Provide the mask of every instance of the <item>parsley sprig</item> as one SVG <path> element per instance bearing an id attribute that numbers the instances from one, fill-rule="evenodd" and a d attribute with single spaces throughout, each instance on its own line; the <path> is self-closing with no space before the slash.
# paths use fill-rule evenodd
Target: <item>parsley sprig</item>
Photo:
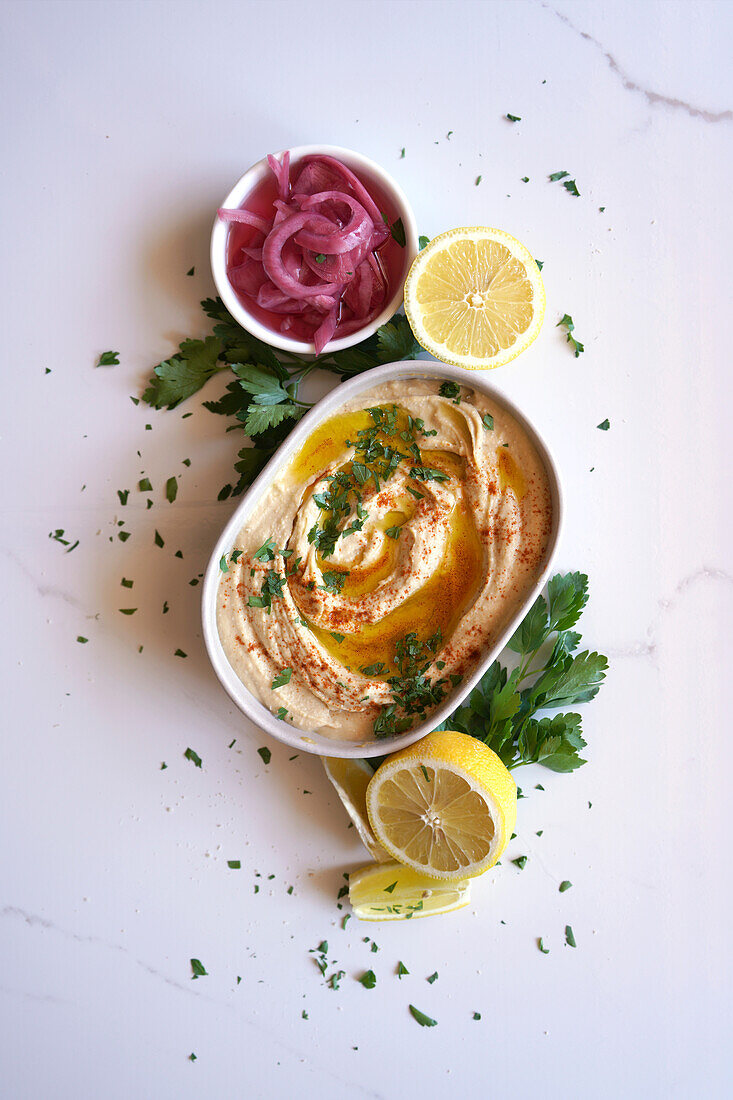
<path id="1" fill-rule="evenodd" d="M 582 635 L 572 630 L 588 600 L 588 577 L 578 572 L 552 576 L 546 598 L 540 595 L 507 645 L 518 657 L 518 663 L 511 673 L 498 660 L 494 662 L 467 699 L 439 728 L 457 730 L 478 738 L 495 751 L 509 769 L 536 762 L 556 772 L 571 772 L 586 762 L 578 754 L 587 745 L 581 734 L 581 714 L 562 712 L 535 718 L 538 713 L 588 702 L 596 695 L 605 677 L 608 662 L 606 657 L 596 652 L 576 652 Z"/>
<path id="2" fill-rule="evenodd" d="M 142 396 L 143 401 L 158 409 L 173 409 L 196 393 L 216 374 L 229 371 L 234 375 L 221 399 L 202 403 L 210 412 L 235 418 L 227 430 L 242 429 L 252 440 L 253 445 L 241 448 L 234 467 L 239 479 L 220 490 L 219 499 L 238 494 L 252 481 L 311 405 L 299 398 L 300 383 L 314 370 L 326 370 L 345 379 L 383 363 L 416 358 L 421 350 L 404 315 L 396 315 L 372 336 L 356 346 L 307 360 L 283 351 L 277 351 L 241 328 L 228 312 L 219 298 L 208 298 L 201 303 L 204 314 L 214 322 L 213 333 L 204 339 L 187 339 L 180 344 L 178 353 L 157 365 Z"/>

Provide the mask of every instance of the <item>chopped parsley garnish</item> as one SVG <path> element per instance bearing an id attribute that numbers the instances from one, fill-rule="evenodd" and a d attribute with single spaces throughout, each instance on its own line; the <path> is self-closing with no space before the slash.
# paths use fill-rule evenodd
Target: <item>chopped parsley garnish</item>
<path id="1" fill-rule="evenodd" d="M 547 954 L 549 953 L 549 949 L 544 946 L 543 938 L 540 937 L 537 942 L 538 948 L 542 953 Z"/>
<path id="2" fill-rule="evenodd" d="M 154 536 L 154 544 L 160 548 L 164 547 L 164 540 L 156 528 Z"/>
<path id="3" fill-rule="evenodd" d="M 231 869 L 241 869 L 241 861 L 237 859 L 238 860 L 227 860 L 227 866 Z"/>
<path id="4" fill-rule="evenodd" d="M 487 413 L 482 418 L 482 423 L 484 427 L 487 431 L 494 431 L 494 419 L 492 415 Z"/>
<path id="5" fill-rule="evenodd" d="M 119 609 L 121 614 L 129 616 L 135 614 L 138 608 L 127 608 L 125 609 Z"/>
<path id="6" fill-rule="evenodd" d="M 403 222 L 401 217 L 398 217 L 390 228 L 390 234 L 400 247 L 405 247 L 406 243 L 406 236 Z"/>
<path id="7" fill-rule="evenodd" d="M 342 590 L 348 574 L 347 572 L 331 571 L 327 571 L 322 574 L 323 584 L 319 587 L 332 594 L 340 594 Z"/>
<path id="8" fill-rule="evenodd" d="M 423 1027 L 432 1027 L 437 1026 L 437 1021 L 434 1019 L 428 1016 L 415 1007 L 411 1003 L 408 1007 L 411 1014 L 416 1021 Z"/>
<path id="9" fill-rule="evenodd" d="M 572 887 L 572 883 L 568 880 L 563 880 L 559 886 L 559 892 L 564 892 Z"/>
<path id="10" fill-rule="evenodd" d="M 426 783 L 431 781 L 426 767 L 424 764 L 420 764 L 420 769 L 423 773 Z"/>
<path id="11" fill-rule="evenodd" d="M 403 978 L 401 976 L 409 975 L 409 971 L 404 965 L 402 961 L 398 961 L 396 973 L 399 979 Z"/>
<path id="12" fill-rule="evenodd" d="M 544 265 L 544 261 L 542 261 L 535 259 L 535 262 L 539 270 L 542 271 Z"/>
<path id="13" fill-rule="evenodd" d="M 337 632 L 330 632 L 335 641 L 340 644 L 345 640 L 345 635 Z"/>
<path id="14" fill-rule="evenodd" d="M 429 984 L 433 984 L 438 978 L 438 973 L 439 972 L 435 971 L 426 979 Z"/>
<path id="15" fill-rule="evenodd" d="M 566 331 L 566 339 L 573 349 L 576 359 L 584 350 L 584 345 L 575 339 L 572 335 L 575 327 L 571 316 L 566 313 L 556 325 L 556 327 L 564 327 Z"/>
<path id="16" fill-rule="evenodd" d="M 387 528 L 385 532 L 386 536 L 394 540 L 398 540 L 400 538 L 401 530 L 401 526 L 393 526 L 388 528 Z"/>
<path id="17" fill-rule="evenodd" d="M 123 577 L 121 580 L 121 586 L 128 588 L 132 588 L 134 583 L 133 580 L 128 579 Z"/>
<path id="18" fill-rule="evenodd" d="M 177 477 L 171 477 L 167 479 L 166 486 L 166 497 L 169 502 L 173 503 L 177 496 L 178 486 Z"/>
<path id="19" fill-rule="evenodd" d="M 106 366 L 119 365 L 119 352 L 115 351 L 105 351 L 100 356 L 97 366 Z"/>
<path id="20" fill-rule="evenodd" d="M 430 238 L 420 234 L 418 244 L 419 250 L 421 251 L 430 243 Z"/>
<path id="21" fill-rule="evenodd" d="M 572 195 L 576 197 L 580 197 L 580 193 L 577 187 L 575 180 L 564 180 L 562 186 Z"/>
<path id="22" fill-rule="evenodd" d="M 482 1020 L 481 1019 L 481 1013 L 477 1012 L 474 1012 L 472 1017 L 474 1021 Z"/>
<path id="23" fill-rule="evenodd" d="M 456 382 L 450 381 L 444 381 L 440 386 L 439 391 L 439 395 L 451 399 L 455 399 L 460 397 L 460 386 Z"/>
<path id="24" fill-rule="evenodd" d="M 138 482 L 138 490 L 142 492 L 147 492 L 152 491 L 153 487 L 151 482 L 150 482 L 149 478 L 145 477 Z"/>
<path id="25" fill-rule="evenodd" d="M 521 181 L 524 183 L 528 183 L 530 180 L 530 178 L 525 176 L 526 177 L 521 177 Z"/>
<path id="26" fill-rule="evenodd" d="M 190 963 L 192 970 L 192 979 L 196 979 L 203 976 L 208 976 L 208 973 L 199 959 L 191 958 Z"/>
<path id="27" fill-rule="evenodd" d="M 478 175 L 475 180 L 475 186 L 479 186 L 482 180 L 482 175 Z"/>
<path id="28" fill-rule="evenodd" d="M 529 858 L 525 855 L 524 855 L 511 860 L 511 862 L 517 866 L 521 870 L 523 870 Z"/>
<path id="29" fill-rule="evenodd" d="M 188 747 L 183 754 L 185 758 L 191 761 L 196 767 L 201 768 L 202 766 L 202 760 L 198 754 L 192 749 Z"/>
<path id="30" fill-rule="evenodd" d="M 77 636 L 76 641 L 81 644 L 87 644 L 89 639 L 83 636 Z"/>
<path id="31" fill-rule="evenodd" d="M 284 720 L 287 716 L 288 712 L 286 708 L 281 706 L 279 707 L 276 715 L 279 720 Z"/>
<path id="32" fill-rule="evenodd" d="M 271 686 L 273 690 L 286 685 L 290 682 L 292 674 L 292 668 L 286 667 L 279 672 L 273 679 Z"/>
<path id="33" fill-rule="evenodd" d="M 565 171 L 559 171 L 549 175 L 549 181 L 555 182 L 569 176 L 569 172 Z"/>
<path id="34" fill-rule="evenodd" d="M 326 258 L 325 254 L 316 254 L 314 258 L 317 263 L 321 264 L 325 262 Z"/>
<path id="35" fill-rule="evenodd" d="M 565 928 L 565 934 L 566 944 L 574 949 L 577 946 L 572 927 L 568 924 Z"/>
<path id="36" fill-rule="evenodd" d="M 220 571 L 227 574 L 229 570 L 228 567 L 226 555 L 223 555 L 220 560 L 219 565 Z"/>
<path id="37" fill-rule="evenodd" d="M 119 498 L 121 506 L 127 505 L 129 494 L 129 490 L 117 490 L 117 494 Z"/>
<path id="38" fill-rule="evenodd" d="M 606 431 L 610 429 L 610 422 L 608 418 L 606 418 L 600 424 L 596 425 L 599 430 Z"/>
<path id="39" fill-rule="evenodd" d="M 271 759 L 271 751 L 267 746 L 263 746 L 259 748 L 258 747 L 257 751 L 263 761 L 265 765 L 268 765 Z"/>
<path id="40" fill-rule="evenodd" d="M 366 970 L 357 980 L 367 989 L 373 989 L 376 985 L 376 976 L 372 970 Z"/>
<path id="41" fill-rule="evenodd" d="M 276 555 L 275 546 L 275 541 L 271 536 L 265 541 L 254 554 L 253 557 L 256 560 L 268 562 L 274 560 Z"/>
<path id="42" fill-rule="evenodd" d="M 193 266 L 187 271 L 186 275 L 189 277 L 193 276 L 195 272 L 195 268 Z"/>
<path id="43" fill-rule="evenodd" d="M 392 893 L 393 892 L 397 885 L 397 881 L 396 881 L 387 886 L 384 888 L 384 892 L 388 893 Z"/>
<path id="44" fill-rule="evenodd" d="M 512 121 L 510 122 L 515 123 L 521 120 L 521 116 L 515 116 L 507 112 L 506 116 L 507 120 Z"/>
<path id="45" fill-rule="evenodd" d="M 179 647 L 177 650 L 176 648 L 174 655 L 180 658 L 187 658 L 187 654 L 182 650 Z"/>

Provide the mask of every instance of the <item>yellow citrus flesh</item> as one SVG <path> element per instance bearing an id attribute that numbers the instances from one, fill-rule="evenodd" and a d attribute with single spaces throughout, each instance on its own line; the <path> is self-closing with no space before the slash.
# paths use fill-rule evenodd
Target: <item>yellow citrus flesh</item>
<path id="1" fill-rule="evenodd" d="M 447 884 L 441 880 L 426 876 L 391 859 L 385 863 L 368 865 L 352 873 L 349 878 L 349 899 L 355 916 L 362 920 L 373 921 L 410 919 L 450 912 L 468 905 L 470 898 L 470 881 L 460 880 Z"/>
<path id="2" fill-rule="evenodd" d="M 545 307 L 545 291 L 537 264 L 525 246 L 504 231 L 487 227 L 456 228 L 434 238 L 416 258 L 408 274 L 404 290 L 405 311 L 416 338 L 425 349 L 442 361 L 471 369 L 495 368 L 512 360 L 531 344 L 541 328 Z"/>
<path id="3" fill-rule="evenodd" d="M 492 867 L 505 848 L 516 822 L 516 784 L 497 755 L 477 739 L 455 731 L 438 731 L 388 757 L 375 773 L 367 788 L 366 801 L 369 820 L 376 839 L 393 858 L 421 873 L 447 881 L 471 878 Z"/>

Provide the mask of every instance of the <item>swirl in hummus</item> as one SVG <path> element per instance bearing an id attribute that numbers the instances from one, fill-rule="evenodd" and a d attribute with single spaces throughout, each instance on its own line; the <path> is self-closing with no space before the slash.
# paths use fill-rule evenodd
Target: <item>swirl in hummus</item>
<path id="1" fill-rule="evenodd" d="M 546 470 L 525 431 L 501 405 L 478 391 L 430 379 L 389 382 L 345 404 L 337 415 L 315 429 L 300 452 L 261 496 L 227 559 L 218 594 L 218 629 L 227 658 L 241 681 L 274 713 L 300 728 L 343 739 L 364 740 L 405 731 L 443 703 L 499 637 L 542 571 L 552 524 L 551 496 Z"/>

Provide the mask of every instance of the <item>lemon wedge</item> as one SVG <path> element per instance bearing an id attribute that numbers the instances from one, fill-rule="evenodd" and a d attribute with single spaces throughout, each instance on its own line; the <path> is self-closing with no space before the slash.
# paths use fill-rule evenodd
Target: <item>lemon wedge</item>
<path id="1" fill-rule="evenodd" d="M 545 309 L 545 292 L 539 269 L 528 249 L 512 236 L 496 228 L 475 227 L 450 230 L 436 237 L 418 254 L 409 271 L 404 289 L 405 312 L 416 338 L 425 349 L 444 362 L 471 369 L 495 368 L 511 361 L 532 343 L 541 328 Z"/>
<path id="2" fill-rule="evenodd" d="M 375 921 L 408 919 L 440 914 L 465 907 L 470 902 L 470 884 L 468 880 L 446 883 L 419 873 L 395 860 L 379 864 L 371 864 L 351 873 L 349 880 L 349 899 L 355 916 L 362 920 Z"/>
<path id="3" fill-rule="evenodd" d="M 516 822 L 517 788 L 512 776 L 496 754 L 476 738 L 454 731 L 437 731 L 388 757 L 373 775 L 366 790 L 367 813 L 375 838 L 393 858 L 423 875 L 454 882 L 474 877 L 494 865 L 506 846 Z"/>
<path id="4" fill-rule="evenodd" d="M 326 774 L 337 792 L 363 843 L 374 859 L 379 862 L 389 860 L 390 856 L 375 838 L 368 821 L 366 807 L 366 790 L 374 772 L 365 760 L 359 759 L 323 757 L 322 761 Z"/>

